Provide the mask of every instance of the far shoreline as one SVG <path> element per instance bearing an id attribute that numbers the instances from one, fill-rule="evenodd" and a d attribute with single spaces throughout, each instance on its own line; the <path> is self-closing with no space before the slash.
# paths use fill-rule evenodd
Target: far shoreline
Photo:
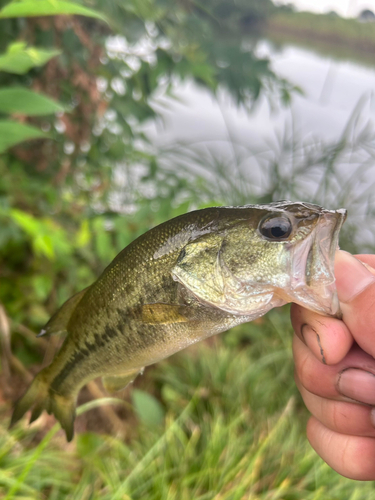
<path id="1" fill-rule="evenodd" d="M 267 20 L 262 33 L 272 42 L 277 44 L 294 43 L 318 51 L 324 55 L 346 60 L 356 60 L 367 65 L 375 66 L 375 23 L 362 23 L 354 19 L 346 19 L 330 15 L 322 15 L 305 12 L 299 13 L 295 12 L 287 13 L 283 12 L 273 15 Z"/>

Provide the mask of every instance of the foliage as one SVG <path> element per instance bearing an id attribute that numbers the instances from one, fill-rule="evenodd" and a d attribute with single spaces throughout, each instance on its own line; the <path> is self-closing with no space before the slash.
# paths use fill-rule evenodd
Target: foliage
<path id="1" fill-rule="evenodd" d="M 17 113 L 25 116 L 45 115 L 64 112 L 64 108 L 46 97 L 24 88 L 11 87 L 0 89 L 0 113 Z M 57 14 L 77 14 L 99 17 L 102 17 L 94 11 L 70 2 L 64 2 L 60 1 L 52 3 L 48 1 L 42 1 L 34 2 L 26 0 L 8 3 L 0 12 L 0 19 L 7 19 L 17 17 L 41 16 Z M 24 41 L 11 43 L 0 57 L 0 70 L 11 73 L 24 74 L 33 67 L 42 65 L 60 52 L 52 50 L 39 50 L 34 47 L 27 47 Z M 32 126 L 8 120 L 2 120 L 0 126 L 1 137 L 0 144 L 0 154 L 12 146 L 27 139 L 49 137 L 45 133 Z"/>
<path id="2" fill-rule="evenodd" d="M 58 15 L 69 15 L 73 14 L 92 17 L 102 19 L 105 17 L 95 10 L 87 8 L 73 2 L 60 0 L 53 2 L 46 0 L 38 0 L 38 2 L 31 0 L 19 0 L 8 3 L 0 12 L 0 18 L 7 19 L 12 18 L 45 16 Z"/>
<path id="3" fill-rule="evenodd" d="M 339 143 L 302 144 L 285 134 L 264 154 L 250 144 L 240 145 L 233 160 L 220 157 L 213 149 L 204 152 L 195 145 L 177 145 L 171 150 L 157 150 L 141 129 L 157 113 L 154 98 L 161 95 L 172 97 L 173 82 L 193 80 L 214 95 L 224 87 L 238 104 L 249 110 L 261 96 L 288 103 L 294 87 L 273 73 L 268 60 L 256 56 L 254 36 L 272 9 L 270 1 L 210 2 L 155 0 L 52 2 L 13 1 L 0 11 L 0 162 L 0 303 L 4 305 L 12 327 L 13 368 L 26 380 L 33 364 L 40 363 L 46 346 L 29 332 L 39 330 L 58 306 L 75 292 L 90 284 L 110 260 L 128 243 L 155 224 L 197 207 L 214 204 L 250 202 L 306 194 L 303 178 L 319 178 L 319 196 L 339 195 L 344 205 L 351 198 L 350 179 L 336 176 L 342 162 L 357 155 L 363 177 L 373 157 L 372 134 L 348 127 Z M 302 425 L 305 415 L 297 400 L 292 378 L 290 330 L 286 313 L 275 312 L 259 323 L 234 330 L 214 345 L 201 345 L 150 370 L 138 382 L 126 406 L 131 426 L 126 440 L 96 433 L 80 433 L 75 443 L 66 447 L 56 426 L 46 434 L 51 422 L 46 415 L 28 429 L 22 423 L 10 432 L 1 426 L 0 486 L 8 498 L 95 499 L 146 498 L 187 499 L 294 498 L 371 498 L 367 484 L 355 490 L 354 483 L 340 478 L 314 456 L 304 439 Z M 250 157 L 270 175 L 259 190 L 254 184 L 254 164 L 242 165 Z M 7 379 L 2 386 L 15 397 L 17 390 Z M 9 405 L 1 407 L 4 423 L 9 415 Z M 367 189 L 369 211 L 373 204 L 371 186 Z M 294 184 L 285 170 L 292 165 Z M 54 14 L 80 13 L 80 17 Z"/>
<path id="4" fill-rule="evenodd" d="M 208 0 L 204 1 L 191 1 L 192 8 L 196 9 L 202 13 L 215 19 L 221 29 L 224 27 L 231 30 L 238 30 L 238 28 L 247 29 L 251 28 L 259 30 L 260 25 L 265 22 L 272 12 L 276 10 L 272 0 L 254 0 L 249 2 L 248 0 Z"/>
<path id="5" fill-rule="evenodd" d="M 4 54 L 0 56 L 0 71 L 21 75 L 26 73 L 33 68 L 36 67 L 42 66 L 52 58 L 60 54 L 60 51 L 56 50 L 41 50 L 34 47 L 27 47 L 26 43 L 22 42 L 15 42 L 10 44 L 9 45 Z"/>

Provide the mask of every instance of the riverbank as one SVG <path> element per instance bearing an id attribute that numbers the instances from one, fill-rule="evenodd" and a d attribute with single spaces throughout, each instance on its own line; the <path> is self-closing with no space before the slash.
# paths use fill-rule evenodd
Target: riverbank
<path id="1" fill-rule="evenodd" d="M 356 59 L 364 63 L 375 65 L 375 23 L 361 23 L 354 19 L 346 19 L 333 15 L 322 15 L 305 12 L 278 12 L 268 19 L 265 29 L 265 35 L 276 43 L 294 42 L 314 49 L 322 53 L 342 59 Z"/>

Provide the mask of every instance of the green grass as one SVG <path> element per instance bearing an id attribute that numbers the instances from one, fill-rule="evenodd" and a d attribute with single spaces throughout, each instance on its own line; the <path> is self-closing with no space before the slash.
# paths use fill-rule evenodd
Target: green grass
<path id="1" fill-rule="evenodd" d="M 164 424 L 154 426 L 138 421 L 126 440 L 114 436 L 95 433 L 79 433 L 72 444 L 66 445 L 57 424 L 35 445 L 35 437 L 42 423 L 27 427 L 24 420 L 10 433 L 6 429 L 7 422 L 3 414 L 0 441 L 0 498 L 24 500 L 44 499 L 93 500 L 185 500 L 302 499 L 375 499 L 373 483 L 361 483 L 345 479 L 334 472 L 312 451 L 305 437 L 307 415 L 293 382 L 293 368 L 291 356 L 291 330 L 287 310 L 273 310 L 264 320 L 242 326 L 216 338 L 214 342 L 199 344 L 159 364 L 139 380 L 138 388 L 157 394 L 165 410 Z M 100 400 L 93 404 L 105 404 Z M 85 405 L 80 411 L 89 409 Z"/>

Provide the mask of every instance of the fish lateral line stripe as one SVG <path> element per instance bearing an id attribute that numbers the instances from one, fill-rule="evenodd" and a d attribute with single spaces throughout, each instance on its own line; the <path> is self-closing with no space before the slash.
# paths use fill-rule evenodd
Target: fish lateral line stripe
<path id="1" fill-rule="evenodd" d="M 89 355 L 89 351 L 85 350 L 80 350 L 74 353 L 73 355 L 64 366 L 62 369 L 55 377 L 52 381 L 50 386 L 54 391 L 58 393 L 58 386 L 64 381 L 76 364 L 83 360 L 87 356 Z"/>
<path id="2" fill-rule="evenodd" d="M 83 360 L 86 357 L 95 352 L 102 347 L 107 343 L 114 337 L 120 333 L 114 328 L 106 326 L 105 329 L 105 334 L 101 337 L 98 333 L 94 333 L 95 343 L 92 343 L 86 340 L 84 344 L 85 348 L 82 346 L 77 346 L 79 350 L 75 353 L 71 359 L 67 362 L 63 368 L 54 379 L 51 384 L 51 387 L 56 391 L 55 387 L 64 381 L 68 375 L 70 371 L 74 368 L 76 364 Z"/>

